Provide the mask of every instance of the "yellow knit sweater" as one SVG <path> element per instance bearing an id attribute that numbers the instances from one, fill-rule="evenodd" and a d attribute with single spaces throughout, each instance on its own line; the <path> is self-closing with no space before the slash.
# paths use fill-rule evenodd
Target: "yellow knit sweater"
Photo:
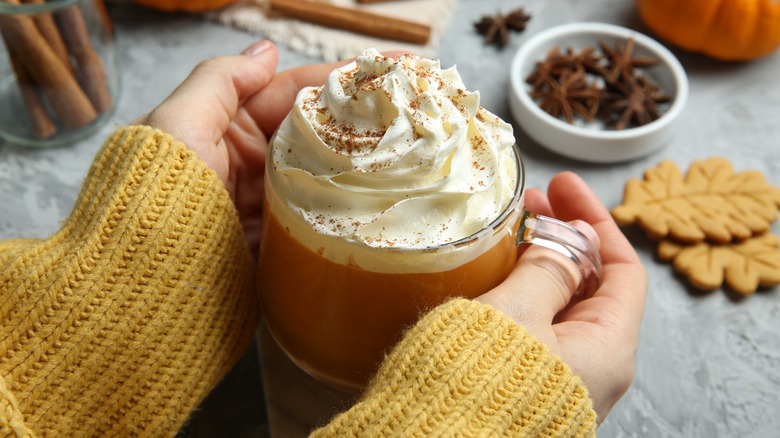
<path id="1" fill-rule="evenodd" d="M 180 143 L 160 131 L 136 126 L 119 129 L 105 144 L 92 165 L 74 209 L 59 231 L 45 240 L 13 240 L 0 243 L 0 437 L 174 436 L 196 407 L 245 351 L 259 320 L 252 258 L 244 241 L 238 216 L 223 185 L 210 170 Z M 398 347 L 390 354 L 360 402 L 313 434 L 317 436 L 423 436 L 434 435 L 593 436 L 596 417 L 585 389 L 563 363 L 513 321 L 483 305 L 458 298 L 434 310 L 408 332 Z"/>

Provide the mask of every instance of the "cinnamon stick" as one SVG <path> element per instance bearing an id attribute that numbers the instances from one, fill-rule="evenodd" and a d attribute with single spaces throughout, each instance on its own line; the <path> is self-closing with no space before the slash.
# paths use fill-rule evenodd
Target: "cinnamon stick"
<path id="1" fill-rule="evenodd" d="M 62 34 L 69 51 L 74 57 L 79 70 L 79 78 L 82 86 L 96 110 L 101 113 L 108 111 L 112 106 L 112 97 L 108 88 L 106 74 L 102 61 L 94 49 L 83 13 L 78 6 L 74 5 L 64 9 L 57 14 L 60 21 Z"/>
<path id="2" fill-rule="evenodd" d="M 100 18 L 108 34 L 113 37 L 114 33 L 114 28 L 113 23 L 103 0 L 94 0 L 93 2 Z"/>
<path id="3" fill-rule="evenodd" d="M 72 70 L 67 49 L 58 29 L 53 16 L 50 12 L 49 14 L 38 14 L 33 17 L 39 30 L 44 37 L 55 52 L 67 67 Z M 39 4 L 43 3 L 47 0 L 22 0 L 23 3 Z"/>
<path id="4" fill-rule="evenodd" d="M 37 91 L 34 82 L 22 63 L 17 54 L 9 50 L 9 56 L 25 106 L 29 118 L 36 138 L 45 139 L 51 137 L 57 132 L 57 128 L 53 120 L 46 109 L 45 105 Z"/>
<path id="5" fill-rule="evenodd" d="M 431 27 L 424 24 L 376 14 L 361 10 L 343 7 L 307 0 L 270 0 L 270 10 L 301 20 L 372 36 L 417 44 L 424 44 L 430 39 Z"/>
<path id="6" fill-rule="evenodd" d="M 55 52 L 40 32 L 31 17 L 22 15 L 13 17 L 7 16 L 0 16 L 0 28 L 6 44 L 10 51 L 17 53 L 22 64 L 44 94 L 53 110 L 65 126 L 69 128 L 77 128 L 88 124 L 97 117 L 97 112 L 67 67 Z M 12 4 L 19 4 L 17 0 L 7 0 Z"/>

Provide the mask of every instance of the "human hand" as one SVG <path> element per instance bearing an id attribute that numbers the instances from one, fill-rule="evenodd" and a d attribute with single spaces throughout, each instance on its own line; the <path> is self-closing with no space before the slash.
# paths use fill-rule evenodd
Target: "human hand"
<path id="1" fill-rule="evenodd" d="M 569 171 L 554 176 L 549 185 L 547 198 L 539 190 L 529 190 L 525 196 L 525 206 L 533 212 L 568 221 L 587 234 L 595 235 L 593 240 L 598 243 L 602 262 L 601 286 L 593 293 L 579 300 L 572 300 L 581 276 L 578 268 L 570 261 L 554 251 L 536 246 L 529 247 L 521 256 L 514 270 L 502 284 L 476 299 L 505 313 L 525 328 L 564 360 L 587 387 L 599 418 L 603 420 L 614 405 L 630 386 L 634 372 L 634 364 L 647 287 L 646 273 L 635 251 L 613 220 L 608 211 L 580 177 Z"/>
<path id="2" fill-rule="evenodd" d="M 259 41 L 243 51 L 241 55 L 221 57 L 201 62 L 182 83 L 161 104 L 135 122 L 164 130 L 188 146 L 215 172 L 225 185 L 237 208 L 250 249 L 255 253 L 259 249 L 264 169 L 269 139 L 292 107 L 296 96 L 302 87 L 324 84 L 328 73 L 343 63 L 318 64 L 290 69 L 275 75 L 278 62 L 278 49 L 269 41 Z"/>

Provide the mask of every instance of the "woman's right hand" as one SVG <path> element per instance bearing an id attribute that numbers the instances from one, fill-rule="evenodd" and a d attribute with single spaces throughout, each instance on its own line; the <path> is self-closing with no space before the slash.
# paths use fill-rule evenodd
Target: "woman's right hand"
<path id="1" fill-rule="evenodd" d="M 626 392 L 633 378 L 639 331 L 643 313 L 647 286 L 647 275 L 636 253 L 605 207 L 582 179 L 572 172 L 564 172 L 555 176 L 549 184 L 547 196 L 537 190 L 529 190 L 525 196 L 525 206 L 534 212 L 570 222 L 587 234 L 595 234 L 594 241 L 599 242 L 602 261 L 601 286 L 592 294 L 580 300 L 572 300 L 581 275 L 575 264 L 554 251 L 533 245 L 523 252 L 514 270 L 502 284 L 476 299 L 505 313 L 525 328 L 564 360 L 587 387 L 597 413 L 602 421 L 621 396 Z"/>

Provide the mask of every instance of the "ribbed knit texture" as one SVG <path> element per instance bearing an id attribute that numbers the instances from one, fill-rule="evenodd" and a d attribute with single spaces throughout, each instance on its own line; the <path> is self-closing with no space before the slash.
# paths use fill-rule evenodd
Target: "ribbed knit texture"
<path id="1" fill-rule="evenodd" d="M 58 233 L 45 240 L 15 240 L 0 243 L 0 436 L 22 437 L 141 436 L 174 436 L 189 415 L 246 350 L 258 321 L 254 268 L 235 209 L 222 183 L 193 153 L 167 135 L 147 127 L 121 128 L 107 141 L 94 162 L 73 211 Z"/>
<path id="2" fill-rule="evenodd" d="M 0 242 L 0 437 L 174 436 L 190 414 L 242 354 L 249 343 L 258 319 L 253 263 L 242 234 L 239 219 L 221 182 L 181 144 L 161 132 L 144 127 L 118 129 L 97 156 L 73 211 L 59 232 L 44 240 L 19 240 Z M 380 436 L 595 436 L 596 416 L 586 390 L 565 364 L 516 323 L 485 305 L 457 298 L 433 310 L 408 332 L 386 360 L 361 401 L 312 435 L 317 437 Z"/>
<path id="3" fill-rule="evenodd" d="M 586 389 L 561 360 L 548 352 L 547 348 L 509 318 L 485 305 L 465 299 L 455 299 L 433 310 L 405 334 L 403 339 L 387 358 L 362 399 L 353 407 L 313 433 L 313 437 L 398 437 L 475 436 L 547 437 L 595 436 L 596 415 Z"/>

